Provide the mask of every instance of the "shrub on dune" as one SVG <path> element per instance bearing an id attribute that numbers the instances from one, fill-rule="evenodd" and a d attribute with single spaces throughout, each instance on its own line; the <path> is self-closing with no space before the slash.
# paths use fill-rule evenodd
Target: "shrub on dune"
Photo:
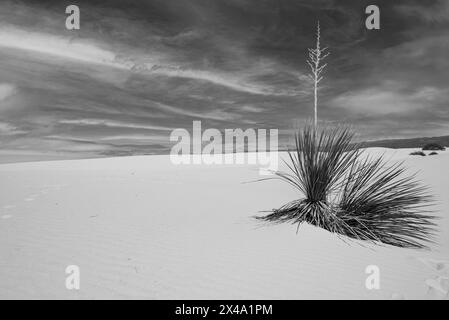
<path id="1" fill-rule="evenodd" d="M 433 231 L 433 216 L 427 214 L 427 209 L 431 202 L 431 197 L 426 193 L 426 189 L 412 176 L 406 175 L 402 164 L 387 165 L 383 156 L 376 158 L 368 157 L 353 141 L 354 134 L 350 129 L 343 127 L 318 131 L 311 126 L 307 126 L 296 137 L 295 150 L 288 153 L 290 162 L 285 162 L 291 172 L 276 172 L 278 177 L 295 187 L 303 197 L 272 211 L 268 214 L 257 219 L 275 223 L 288 222 L 300 225 L 305 222 L 327 230 L 334 233 L 358 240 L 363 240 L 410 248 L 425 248 L 425 242 L 429 242 Z"/>
<path id="2" fill-rule="evenodd" d="M 409 154 L 412 155 L 426 156 L 426 154 L 424 152 L 420 151 L 414 151 Z"/>
<path id="3" fill-rule="evenodd" d="M 296 136 L 295 141 L 295 151 L 289 153 L 290 163 L 285 162 L 292 173 L 276 172 L 276 175 L 296 188 L 304 195 L 303 199 L 294 201 L 264 217 L 262 219 L 269 221 L 292 221 L 293 223 L 305 221 L 315 225 L 320 226 L 323 219 L 327 219 L 327 215 L 321 214 L 329 207 L 329 195 L 333 192 L 337 185 L 358 155 L 359 151 L 351 146 L 352 134 L 349 129 L 334 129 L 327 132 L 318 133 L 311 127 L 307 127 L 304 131 Z"/>
<path id="4" fill-rule="evenodd" d="M 400 247 L 412 247 L 419 248 L 424 246 L 420 241 L 425 242 L 429 239 L 432 233 L 433 221 L 433 216 L 428 215 L 428 207 L 432 200 L 430 195 L 426 194 L 426 189 L 417 181 L 414 175 L 406 175 L 405 169 L 401 163 L 389 165 L 384 161 L 383 156 L 376 159 L 368 159 L 364 161 L 354 163 L 344 183 L 338 203 L 339 214 L 344 222 L 343 229 L 346 233 L 352 233 L 356 239 L 369 240 L 380 242 Z"/>
<path id="5" fill-rule="evenodd" d="M 444 151 L 446 148 L 443 146 L 437 143 L 429 143 L 425 145 L 422 148 L 423 151 Z"/>
<path id="6" fill-rule="evenodd" d="M 432 152 L 429 154 L 430 156 L 434 155 L 438 155 L 438 153 L 436 152 Z"/>

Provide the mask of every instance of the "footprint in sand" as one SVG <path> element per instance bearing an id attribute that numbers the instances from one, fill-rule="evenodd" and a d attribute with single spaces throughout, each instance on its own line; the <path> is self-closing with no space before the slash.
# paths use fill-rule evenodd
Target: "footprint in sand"
<path id="1" fill-rule="evenodd" d="M 2 207 L 2 209 L 7 210 L 13 209 L 15 206 L 16 205 L 6 205 Z"/>
<path id="2" fill-rule="evenodd" d="M 427 294 L 435 298 L 445 299 L 449 298 L 449 260 L 443 260 L 418 258 L 419 262 L 420 261 L 433 271 L 435 276 L 431 278 L 426 279 L 425 283 L 427 287 Z"/>
<path id="3" fill-rule="evenodd" d="M 446 299 L 449 298 L 449 277 L 445 276 L 439 276 L 435 278 L 427 279 L 425 282 L 427 286 L 427 294 L 431 295 L 433 297 Z"/>
<path id="4" fill-rule="evenodd" d="M 1 218 L 6 220 L 7 219 L 11 218 L 13 216 L 11 215 L 3 215 Z"/>
<path id="5" fill-rule="evenodd" d="M 428 259 L 421 258 L 417 258 L 418 260 L 431 269 L 436 272 L 443 274 L 449 275 L 449 260 L 442 260 L 432 259 L 428 258 Z"/>

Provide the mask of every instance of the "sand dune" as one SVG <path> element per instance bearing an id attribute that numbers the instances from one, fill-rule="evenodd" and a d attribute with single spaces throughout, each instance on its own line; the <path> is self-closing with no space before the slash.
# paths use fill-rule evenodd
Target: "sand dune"
<path id="1" fill-rule="evenodd" d="M 390 299 L 447 298 L 449 261 L 449 201 L 447 197 L 449 186 L 449 151 L 430 157 L 409 156 L 409 149 L 394 150 L 374 148 L 368 151 L 373 154 L 384 153 L 393 160 L 404 160 L 411 171 L 419 171 L 418 176 L 429 186 L 440 202 L 436 205 L 440 233 L 430 251 L 424 251 L 348 243 L 325 231 L 304 224 L 295 234 L 296 227 L 289 225 L 265 226 L 250 218 L 260 211 L 277 207 L 297 197 L 294 189 L 279 181 L 247 182 L 259 179 L 257 167 L 247 165 L 231 166 L 190 165 L 173 166 L 167 156 L 152 156 L 10 164 L 0 165 L 0 298 L 51 298 L 74 299 L 108 298 L 189 299 L 307 299 L 315 298 Z M 65 285 L 67 265 L 78 265 L 81 272 L 81 290 L 68 290 Z M 380 271 L 380 290 L 368 290 L 365 285 L 367 265 L 377 265 Z"/>

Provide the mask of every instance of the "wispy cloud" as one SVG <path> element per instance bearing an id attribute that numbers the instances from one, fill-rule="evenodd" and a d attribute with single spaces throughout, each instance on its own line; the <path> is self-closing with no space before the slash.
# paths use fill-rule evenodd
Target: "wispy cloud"
<path id="1" fill-rule="evenodd" d="M 342 108 L 351 113 L 370 115 L 400 113 L 408 113 L 422 109 L 431 109 L 441 103 L 449 100 L 449 94 L 448 90 L 431 87 L 422 87 L 412 92 L 406 92 L 398 90 L 392 90 L 386 87 L 380 88 L 372 88 L 359 91 L 350 92 L 342 94 L 331 100 L 330 105 L 333 107 Z"/>
<path id="2" fill-rule="evenodd" d="M 257 95 L 280 96 L 294 96 L 304 92 L 299 89 L 303 86 L 299 80 L 297 83 L 297 88 L 293 90 L 287 90 L 281 86 L 259 83 L 247 78 L 261 76 L 260 71 L 254 71 L 254 74 L 247 75 L 248 70 L 246 70 L 234 73 L 228 73 L 217 70 L 213 71 L 196 70 L 188 69 L 158 66 L 151 66 L 148 68 L 139 70 L 161 75 L 172 77 L 177 77 L 209 82 L 217 85 L 226 87 L 236 91 L 239 91 Z"/>
<path id="3" fill-rule="evenodd" d="M 16 88 L 14 85 L 6 83 L 0 83 L 0 101 L 6 100 L 7 98 L 11 96 L 16 92 Z"/>
<path id="4" fill-rule="evenodd" d="M 209 111 L 210 110 L 205 110 L 201 112 L 193 112 L 188 109 L 184 109 L 157 102 L 152 101 L 151 103 L 154 108 L 171 113 L 177 115 L 183 115 L 191 117 L 195 119 L 208 119 L 222 121 L 226 121 L 235 119 L 239 116 L 234 113 L 228 113 L 224 111 L 219 110 L 215 110 Z"/>
<path id="5" fill-rule="evenodd" d="M 96 45 L 86 41 L 36 32 L 27 31 L 14 27 L 4 25 L 0 27 L 0 46 L 10 48 L 30 51 L 43 54 L 47 54 L 63 58 L 68 59 L 91 63 L 96 63 L 103 64 L 115 67 L 125 67 L 114 62 L 115 58 L 115 53 L 102 49 Z"/>
<path id="6" fill-rule="evenodd" d="M 261 65 L 237 72 L 228 72 L 217 69 L 209 70 L 193 69 L 182 65 L 181 61 L 170 61 L 165 58 L 166 65 L 161 63 L 162 57 L 152 59 L 135 50 L 134 52 L 116 52 L 101 47 L 96 41 L 89 39 L 70 38 L 46 33 L 30 31 L 8 25 L 1 25 L 0 30 L 0 47 L 24 50 L 71 60 L 102 65 L 114 68 L 122 69 L 133 72 L 170 77 L 191 79 L 208 82 L 234 90 L 259 95 L 297 95 L 299 90 L 287 90 L 279 86 L 252 81 L 250 77 L 264 76 L 259 72 Z M 150 59 L 154 61 L 150 63 L 146 61 Z M 155 57 L 161 53 L 154 53 Z"/>
<path id="7" fill-rule="evenodd" d="M 167 144 L 168 144 L 169 140 L 168 136 L 166 135 L 149 135 L 129 134 L 127 135 L 113 135 L 99 138 L 100 141 L 116 142 L 131 141 L 140 143 L 144 142 L 161 142 Z"/>
<path id="8" fill-rule="evenodd" d="M 399 4 L 394 8 L 397 12 L 403 15 L 412 17 L 419 20 L 431 23 L 434 22 L 445 22 L 449 21 L 449 2 L 445 0 L 435 0 L 432 4 L 424 6 L 420 4 L 410 3 Z"/>
<path id="9" fill-rule="evenodd" d="M 27 133 L 27 131 L 19 129 L 19 128 L 9 123 L 4 122 L 0 122 L 0 132 L 2 135 L 9 136 L 18 135 Z"/>
<path id="10" fill-rule="evenodd" d="M 102 127 L 100 126 L 115 128 L 122 128 L 139 129 L 150 130 L 165 131 L 169 131 L 173 130 L 173 128 L 161 126 L 153 125 L 146 125 L 127 122 L 98 119 L 80 119 L 78 120 L 60 120 L 58 124 L 67 124 L 83 126 L 95 126 Z"/>

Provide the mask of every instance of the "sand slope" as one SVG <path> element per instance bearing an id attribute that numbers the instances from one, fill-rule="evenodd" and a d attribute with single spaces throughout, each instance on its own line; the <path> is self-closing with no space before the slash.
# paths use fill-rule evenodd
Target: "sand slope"
<path id="1" fill-rule="evenodd" d="M 429 251 L 422 251 L 371 246 L 363 247 L 355 243 L 349 245 L 328 232 L 309 226 L 302 226 L 297 233 L 292 225 L 262 226 L 250 217 L 260 211 L 278 207 L 296 197 L 295 190 L 286 184 L 278 181 L 244 183 L 260 178 L 257 168 L 252 166 L 209 166 L 205 165 L 173 166 L 167 156 L 154 156 L 12 164 L 0 164 L 0 298 L 46 298 L 81 299 L 94 298 L 204 299 L 266 299 L 335 298 L 391 299 L 442 298 L 449 285 L 444 277 L 448 275 L 449 245 L 449 201 L 446 194 L 449 189 L 449 151 L 429 158 L 408 156 L 409 150 L 391 150 L 376 148 L 368 151 L 375 154 L 385 152 L 394 160 L 404 159 L 412 171 L 420 170 L 419 176 L 430 186 L 440 201 L 437 214 L 441 216 L 438 243 Z M 81 269 L 81 290 L 67 290 L 65 286 L 65 268 L 73 263 Z M 368 290 L 365 286 L 365 267 L 376 264 L 380 269 L 380 290 Z"/>

